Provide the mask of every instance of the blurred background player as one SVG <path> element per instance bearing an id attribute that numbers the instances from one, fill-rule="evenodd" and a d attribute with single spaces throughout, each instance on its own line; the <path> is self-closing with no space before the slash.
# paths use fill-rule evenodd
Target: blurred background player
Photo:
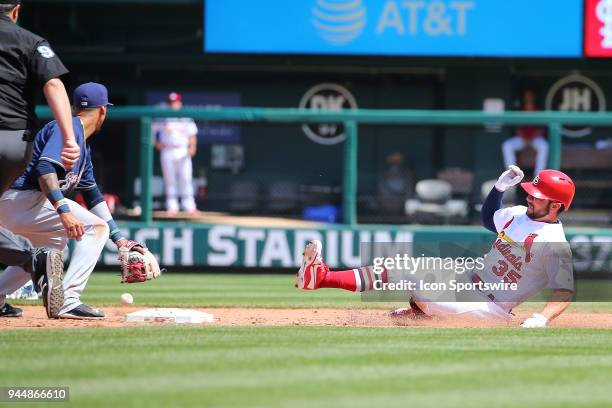
<path id="1" fill-rule="evenodd" d="M 179 210 L 179 196 L 180 198 L 180 208 L 184 211 L 192 214 L 196 212 L 196 208 L 192 178 L 193 174 L 192 165 L 192 157 L 196 154 L 198 130 L 194 120 L 190 118 L 167 118 L 154 121 L 153 132 L 156 138 L 155 146 L 160 152 L 166 199 L 166 209 L 169 215 L 176 215 Z M 172 91 L 167 97 L 167 103 L 172 110 L 180 110 L 183 106 L 181 94 Z"/>
<path id="2" fill-rule="evenodd" d="M 55 317 L 78 319 L 104 319 L 104 312 L 84 304 L 79 300 L 109 236 L 118 247 L 133 243 L 124 238 L 112 217 L 95 180 L 91 158 L 91 152 L 86 143 L 89 138 L 100 131 L 106 117 L 108 102 L 107 90 L 102 84 L 87 83 L 78 87 L 74 93 L 74 104 L 76 115 L 73 119 L 76 139 L 82 153 L 72 170 L 67 171 L 60 162 L 62 138 L 58 123 L 50 122 L 35 137 L 33 157 L 25 172 L 0 199 L 0 223 L 22 234 L 38 245 L 44 245 L 60 251 L 64 251 L 69 238 L 75 239 L 71 260 L 63 281 L 64 301 Z M 4 296 L 22 286 L 30 277 L 20 267 L 10 266 L 0 277 L 0 301 L 4 301 Z M 81 192 L 88 209 L 65 197 L 76 190 Z"/>
<path id="3" fill-rule="evenodd" d="M 58 158 L 66 168 L 71 168 L 79 157 L 79 148 L 76 143 L 72 124 L 69 100 L 62 80 L 68 76 L 68 71 L 45 39 L 22 28 L 17 25 L 21 7 L 21 0 L 0 0 L 0 194 L 4 193 L 26 167 L 32 154 L 32 141 L 38 125 L 34 109 L 37 91 L 41 88 L 61 131 L 61 154 Z M 61 254 L 43 249 L 35 249 L 29 241 L 12 233 L 4 228 L 0 228 L 0 263 L 23 268 L 26 272 L 31 273 L 38 290 L 42 292 L 48 315 L 56 312 L 49 307 L 62 299 L 54 299 L 62 294 L 59 285 L 53 285 L 61 282 Z M 21 317 L 22 311 L 7 304 L 2 300 L 0 304 L 0 317 Z M 47 264 L 52 265 L 54 270 L 47 270 Z"/>
<path id="4" fill-rule="evenodd" d="M 547 164 L 549 147 L 547 141 L 544 137 L 543 128 L 531 125 L 526 125 L 518 128 L 515 135 L 502 143 L 502 150 L 505 166 L 506 168 L 517 163 L 517 158 L 516 153 L 530 146 L 535 150 L 536 154 L 534 170 L 534 175 L 536 175 L 545 168 Z M 527 90 L 523 93 L 521 110 L 525 112 L 535 112 L 539 110 L 536 104 L 536 96 L 534 90 Z"/>
<path id="5" fill-rule="evenodd" d="M 399 216 L 403 216 L 405 203 L 407 198 L 411 198 L 414 194 L 414 178 L 413 174 L 404 162 L 404 155 L 400 152 L 396 151 L 388 155 L 385 161 L 385 167 L 378 180 L 378 195 L 381 208 L 385 213 Z"/>

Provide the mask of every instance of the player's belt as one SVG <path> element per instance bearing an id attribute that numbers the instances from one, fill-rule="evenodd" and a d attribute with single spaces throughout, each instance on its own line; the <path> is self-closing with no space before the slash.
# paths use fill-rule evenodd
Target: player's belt
<path id="1" fill-rule="evenodd" d="M 22 141 L 26 142 L 30 142 L 34 140 L 35 135 L 32 131 L 28 130 L 8 130 L 0 129 L 0 140 L 6 140 L 4 139 L 13 140 L 16 138 L 20 137 Z"/>
<path id="2" fill-rule="evenodd" d="M 36 133 L 29 130 L 25 130 L 23 136 L 22 135 L 22 140 L 26 142 L 32 142 L 35 140 L 36 134 Z"/>

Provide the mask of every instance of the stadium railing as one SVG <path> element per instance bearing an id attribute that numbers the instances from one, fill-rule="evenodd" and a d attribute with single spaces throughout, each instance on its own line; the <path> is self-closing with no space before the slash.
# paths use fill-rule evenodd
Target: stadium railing
<path id="1" fill-rule="evenodd" d="M 482 111 L 438 110 L 383 110 L 365 109 L 347 110 L 335 112 L 288 108 L 253 108 L 247 107 L 225 108 L 187 108 L 177 111 L 159 107 L 141 106 L 126 106 L 109 109 L 108 120 L 140 120 L 140 155 L 141 159 L 140 172 L 143 181 L 141 197 L 141 221 L 149 224 L 152 220 L 152 197 L 151 180 L 153 172 L 153 145 L 151 133 L 151 127 L 153 118 L 176 117 L 189 117 L 201 121 L 271 123 L 344 123 L 347 141 L 344 145 L 343 204 L 344 224 L 356 225 L 357 165 L 358 133 L 360 124 L 397 125 L 481 125 L 485 124 L 512 125 L 530 124 L 547 126 L 549 143 L 549 168 L 559 168 L 561 163 L 562 141 L 562 125 L 612 126 L 612 112 L 581 113 L 575 112 L 520 112 L 486 113 Z M 37 113 L 41 119 L 52 119 L 49 107 L 37 107 Z"/>

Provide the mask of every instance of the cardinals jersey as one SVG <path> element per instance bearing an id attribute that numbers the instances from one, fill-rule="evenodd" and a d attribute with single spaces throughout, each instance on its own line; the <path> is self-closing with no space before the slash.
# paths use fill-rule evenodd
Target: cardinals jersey
<path id="1" fill-rule="evenodd" d="M 482 291 L 485 295 L 508 312 L 545 288 L 574 290 L 573 272 L 570 248 L 565 236 L 561 222 L 551 224 L 532 220 L 526 214 L 527 206 L 516 206 L 497 210 L 494 215 L 494 222 L 498 235 L 484 261 L 485 268 L 472 275 L 473 282 L 496 283 L 500 282 L 516 283 L 516 290 L 502 289 L 495 291 Z"/>

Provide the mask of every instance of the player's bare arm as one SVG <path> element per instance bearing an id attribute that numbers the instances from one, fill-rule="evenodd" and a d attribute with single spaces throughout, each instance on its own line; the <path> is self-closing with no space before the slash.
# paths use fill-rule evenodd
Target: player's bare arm
<path id="1" fill-rule="evenodd" d="M 558 289 L 553 291 L 549 299 L 541 313 L 535 313 L 521 324 L 521 327 L 528 328 L 536 328 L 545 327 L 549 322 L 563 313 L 568 308 L 572 301 L 575 292 L 565 289 Z"/>
<path id="2" fill-rule="evenodd" d="M 189 141 L 188 154 L 189 152 L 190 157 L 194 157 L 197 151 L 197 136 L 195 135 L 191 135 Z"/>
<path id="3" fill-rule="evenodd" d="M 40 176 L 38 180 L 41 190 L 54 206 L 66 231 L 69 238 L 80 239 L 85 232 L 83 223 L 70 212 L 70 208 L 59 188 L 58 178 L 56 173 L 48 173 Z"/>
<path id="4" fill-rule="evenodd" d="M 62 162 L 66 169 L 70 171 L 80 156 L 80 149 L 75 140 L 70 103 L 63 82 L 57 78 L 53 78 L 46 83 L 43 88 L 43 92 L 50 108 L 57 122 L 63 137 L 64 145 L 61 156 Z"/>
<path id="5" fill-rule="evenodd" d="M 545 307 L 541 313 L 545 317 L 549 320 L 549 321 L 557 317 L 561 314 L 568 308 L 572 301 L 574 294 L 575 293 L 571 291 L 566 289 L 557 289 L 559 290 L 554 290 Z"/>

